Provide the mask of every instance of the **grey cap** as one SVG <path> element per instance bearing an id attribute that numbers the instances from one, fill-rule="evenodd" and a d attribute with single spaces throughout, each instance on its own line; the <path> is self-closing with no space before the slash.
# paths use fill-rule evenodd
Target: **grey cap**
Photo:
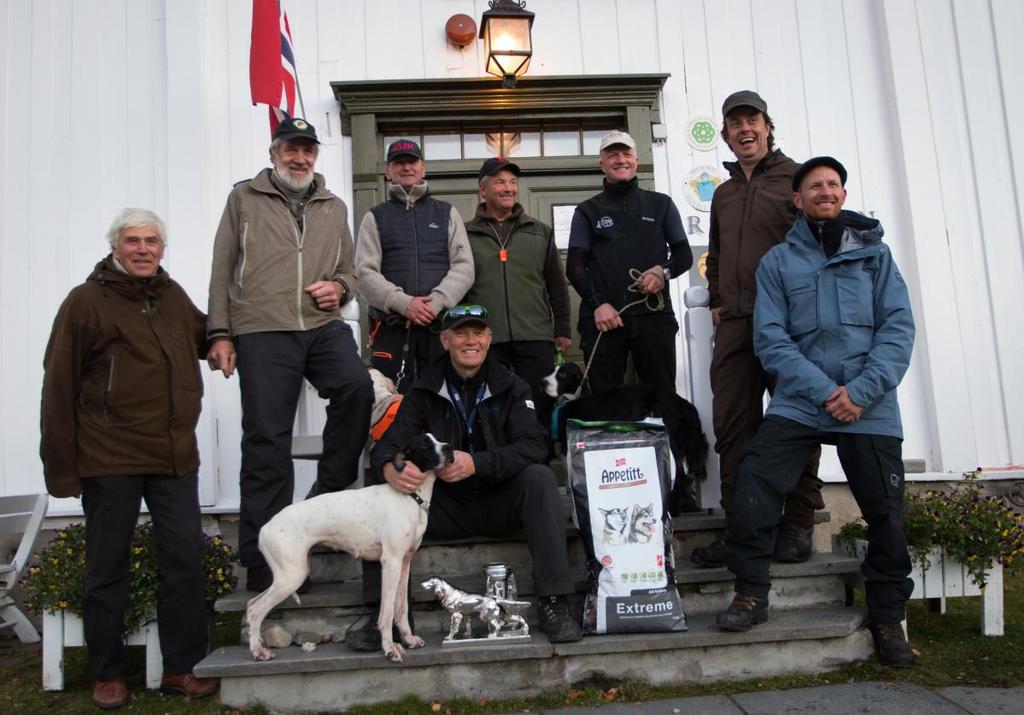
<path id="1" fill-rule="evenodd" d="M 627 133 L 623 131 L 612 131 L 604 136 L 601 141 L 599 151 L 604 151 L 609 147 L 616 145 L 624 145 L 632 149 L 637 149 L 636 141 Z"/>
<path id="2" fill-rule="evenodd" d="M 722 107 L 722 115 L 724 119 L 734 108 L 745 106 L 752 108 L 767 115 L 767 104 L 757 93 L 751 90 L 742 90 L 733 93 L 727 97 Z"/>

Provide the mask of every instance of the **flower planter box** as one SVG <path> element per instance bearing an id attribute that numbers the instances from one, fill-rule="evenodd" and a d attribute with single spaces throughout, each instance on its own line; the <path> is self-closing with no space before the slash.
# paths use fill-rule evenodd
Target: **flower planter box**
<path id="1" fill-rule="evenodd" d="M 982 595 L 982 635 L 999 636 L 1004 635 L 1003 595 L 1003 568 L 1001 564 L 995 564 L 988 574 L 988 583 L 983 591 L 970 578 L 967 569 L 962 562 L 951 558 L 939 547 L 935 547 L 929 555 L 928 564 L 923 567 L 915 561 L 910 576 L 914 583 L 914 589 L 910 599 L 939 599 L 941 612 L 946 613 L 946 598 Z M 839 542 L 837 537 L 833 535 L 833 552 L 851 556 L 863 561 L 867 551 L 868 541 L 857 539 L 852 546 Z M 863 589 L 863 579 L 857 576 L 856 587 Z"/>
<path id="2" fill-rule="evenodd" d="M 65 611 L 55 612 L 43 611 L 43 653 L 42 676 L 43 689 L 49 691 L 64 690 L 64 647 L 85 646 L 83 623 L 80 617 Z M 125 641 L 127 645 L 143 645 L 146 649 L 146 688 L 151 689 L 159 688 L 162 675 L 162 659 L 157 624 L 154 620 L 127 635 Z"/>

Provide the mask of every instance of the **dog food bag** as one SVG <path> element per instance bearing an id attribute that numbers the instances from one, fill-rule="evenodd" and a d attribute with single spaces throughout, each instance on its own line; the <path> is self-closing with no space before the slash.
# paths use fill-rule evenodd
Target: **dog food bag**
<path id="1" fill-rule="evenodd" d="M 640 422 L 618 423 L 567 421 L 568 470 L 574 520 L 583 538 L 588 558 L 590 582 L 584 608 L 583 627 L 585 633 L 659 632 L 687 630 L 687 623 L 675 581 L 672 547 L 671 517 L 666 507 L 671 489 L 672 456 L 667 433 L 662 425 Z"/>

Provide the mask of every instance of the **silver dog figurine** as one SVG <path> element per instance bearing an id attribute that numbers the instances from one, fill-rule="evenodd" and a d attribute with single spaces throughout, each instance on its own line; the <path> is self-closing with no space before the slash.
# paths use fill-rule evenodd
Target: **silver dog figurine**
<path id="1" fill-rule="evenodd" d="M 449 642 L 471 638 L 472 625 L 471 616 L 475 613 L 488 627 L 488 640 L 513 636 L 529 637 L 529 626 L 521 614 L 530 606 L 530 602 L 502 599 L 487 595 L 472 594 L 458 589 L 442 579 L 434 577 L 429 579 L 421 584 L 424 589 L 433 592 L 435 596 L 451 614 L 449 632 L 444 641 Z M 464 625 L 464 634 L 461 639 L 457 634 Z"/>

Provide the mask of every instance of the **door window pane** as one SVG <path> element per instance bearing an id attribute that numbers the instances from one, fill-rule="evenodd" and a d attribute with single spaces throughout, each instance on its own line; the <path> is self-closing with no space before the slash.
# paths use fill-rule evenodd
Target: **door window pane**
<path id="1" fill-rule="evenodd" d="M 425 135 L 423 148 L 425 160 L 462 159 L 461 135 L 457 130 L 444 133 L 430 133 Z"/>
<path id="2" fill-rule="evenodd" d="M 488 146 L 487 133 L 466 133 L 464 136 L 464 159 L 484 158 L 488 158 L 497 154 L 497 150 L 493 150 Z"/>
<path id="3" fill-rule="evenodd" d="M 562 130 L 546 131 L 544 133 L 544 156 L 575 156 L 580 154 L 579 137 L 579 131 L 573 130 L 566 131 Z"/>

